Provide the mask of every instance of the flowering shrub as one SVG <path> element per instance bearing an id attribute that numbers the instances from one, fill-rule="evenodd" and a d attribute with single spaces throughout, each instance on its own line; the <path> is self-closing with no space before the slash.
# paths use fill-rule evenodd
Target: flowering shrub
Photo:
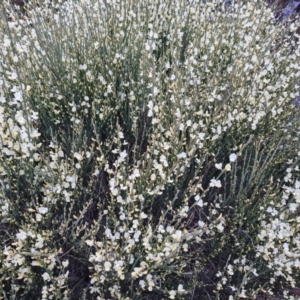
<path id="1" fill-rule="evenodd" d="M 97 0 L 76 0 L 54 3 L 48 1 L 28 6 L 27 15 L 20 18 L 8 4 L 2 3 L 0 61 L 0 168 L 1 244 L 0 299 L 255 299 L 261 294 L 281 296 L 285 299 L 295 299 L 291 292 L 300 279 L 300 238 L 299 113 L 293 105 L 300 75 L 298 21 L 276 23 L 272 11 L 259 1 L 233 1 L 230 5 L 221 1 Z"/>

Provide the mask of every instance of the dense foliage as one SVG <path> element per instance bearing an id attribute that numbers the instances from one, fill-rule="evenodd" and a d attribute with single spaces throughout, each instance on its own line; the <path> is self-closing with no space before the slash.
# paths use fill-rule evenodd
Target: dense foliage
<path id="1" fill-rule="evenodd" d="M 6 3 L 0 4 L 2 9 L 0 33 L 0 241 L 0 299 L 205 299 L 252 299 L 264 295 L 295 299 L 292 292 L 300 277 L 300 244 L 299 113 L 294 105 L 300 74 L 298 20 L 276 22 L 273 11 L 260 1 L 221 1 L 179 0 L 171 1 L 149 0 L 75 0 L 71 1 L 43 1 L 36 6 L 33 1 L 22 16 Z"/>

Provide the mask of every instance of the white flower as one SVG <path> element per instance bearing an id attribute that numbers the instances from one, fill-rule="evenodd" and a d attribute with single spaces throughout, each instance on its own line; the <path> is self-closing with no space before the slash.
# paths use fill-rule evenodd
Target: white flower
<path id="1" fill-rule="evenodd" d="M 104 267 L 105 271 L 109 271 L 111 268 L 112 264 L 111 263 L 107 261 L 107 262 L 104 263 Z"/>
<path id="2" fill-rule="evenodd" d="M 85 64 L 83 65 L 79 65 L 79 70 L 86 70 L 87 69 L 87 65 Z"/>
<path id="3" fill-rule="evenodd" d="M 245 290 L 243 289 L 241 293 L 241 294 L 238 295 L 239 298 L 247 298 L 246 293 L 245 295 Z"/>
<path id="4" fill-rule="evenodd" d="M 154 106 L 153 101 L 150 100 L 147 105 L 150 110 L 154 109 L 153 108 L 153 104 Z"/>
<path id="5" fill-rule="evenodd" d="M 226 164 L 225 169 L 225 171 L 231 171 L 231 165 L 230 164 Z"/>
<path id="6" fill-rule="evenodd" d="M 89 247 L 90 245 L 90 247 L 94 245 L 94 240 L 86 240 L 85 242 Z"/>
<path id="7" fill-rule="evenodd" d="M 181 284 L 179 284 L 178 287 L 178 291 L 179 293 L 183 293 L 186 291 L 183 289 L 183 285 Z"/>
<path id="8" fill-rule="evenodd" d="M 120 156 L 118 160 L 120 163 L 125 161 L 125 157 L 127 157 L 127 155 L 126 150 L 125 150 L 121 152 L 120 155 Z"/>
<path id="9" fill-rule="evenodd" d="M 169 298 L 171 299 L 175 299 L 176 293 L 176 291 L 172 290 L 170 291 L 169 292 Z"/>
<path id="10" fill-rule="evenodd" d="M 40 214 L 46 214 L 48 212 L 48 208 L 46 207 L 40 207 L 38 210 Z"/>
<path id="11" fill-rule="evenodd" d="M 138 169 L 134 169 L 133 173 L 134 177 L 140 177 L 140 171 Z"/>
<path id="12" fill-rule="evenodd" d="M 201 207 L 203 207 L 203 200 L 199 197 L 201 196 L 197 195 L 195 196 L 196 204 L 197 205 Z"/>
<path id="13" fill-rule="evenodd" d="M 63 267 L 65 268 L 69 265 L 69 261 L 67 260 L 66 260 L 62 262 Z"/>
<path id="14" fill-rule="evenodd" d="M 295 212 L 297 209 L 298 208 L 298 204 L 296 203 L 291 203 L 289 207 L 289 209 L 291 212 Z"/>
<path id="15" fill-rule="evenodd" d="M 36 244 L 35 245 L 36 248 L 43 248 L 44 245 L 43 244 L 44 240 L 42 236 L 39 234 L 38 234 L 37 238 L 38 240 Z"/>
<path id="16" fill-rule="evenodd" d="M 97 282 L 98 278 L 97 277 L 93 277 L 90 282 L 92 284 L 96 282 Z"/>
<path id="17" fill-rule="evenodd" d="M 205 134 L 206 133 L 199 133 L 198 135 L 200 140 L 204 140 Z"/>
<path id="18" fill-rule="evenodd" d="M 146 288 L 145 287 L 146 284 L 144 280 L 140 280 L 139 283 L 139 284 L 142 288 Z"/>
<path id="19" fill-rule="evenodd" d="M 76 152 L 75 151 L 74 156 L 78 161 L 81 161 L 83 159 L 81 154 L 80 154 Z"/>
<path id="20" fill-rule="evenodd" d="M 156 96 L 159 92 L 158 88 L 156 86 L 155 88 L 154 86 L 153 91 L 154 96 Z M 154 108 L 154 109 L 156 112 L 158 108 L 156 105 Z M 156 110 L 155 108 L 156 107 Z"/>
<path id="21" fill-rule="evenodd" d="M 42 274 L 42 276 L 44 280 L 45 281 L 49 281 L 50 279 L 50 275 L 46 272 Z"/>
<path id="22" fill-rule="evenodd" d="M 143 219 L 147 218 L 148 217 L 143 211 L 140 215 L 140 218 Z"/>
<path id="23" fill-rule="evenodd" d="M 16 237 L 19 238 L 17 239 L 22 241 L 26 239 L 27 235 L 27 233 L 23 231 L 22 231 L 18 233 L 17 232 Z"/>
<path id="24" fill-rule="evenodd" d="M 234 153 L 232 153 L 229 158 L 230 162 L 235 162 L 237 158 L 237 155 Z"/>
<path id="25" fill-rule="evenodd" d="M 17 73 L 13 72 L 12 71 L 11 76 L 7 77 L 11 80 L 16 80 L 18 77 Z"/>
<path id="26" fill-rule="evenodd" d="M 22 112 L 21 111 L 17 111 L 16 115 L 15 116 L 16 121 L 21 125 L 22 125 L 26 124 L 26 120 L 25 119 L 22 115 Z"/>
<path id="27" fill-rule="evenodd" d="M 5 47 L 9 47 L 11 43 L 10 39 L 6 38 L 4 38 L 4 41 L 3 46 Z"/>
<path id="28" fill-rule="evenodd" d="M 14 100 L 20 101 L 24 100 L 23 99 L 22 93 L 18 92 L 17 91 L 14 95 Z"/>
<path id="29" fill-rule="evenodd" d="M 164 226 L 163 225 L 159 225 L 158 230 L 159 232 L 164 233 L 165 233 Z"/>
<path id="30" fill-rule="evenodd" d="M 187 156 L 185 152 L 181 152 L 183 153 L 178 154 L 177 157 L 180 158 L 186 158 Z"/>
<path id="31" fill-rule="evenodd" d="M 210 184 L 211 187 L 214 187 L 221 188 L 222 184 L 221 186 L 221 181 L 219 180 L 211 179 Z"/>
<path id="32" fill-rule="evenodd" d="M 33 266 L 41 266 L 41 263 L 40 262 L 35 260 L 36 261 L 32 261 L 31 264 Z"/>
<path id="33" fill-rule="evenodd" d="M 205 225 L 206 224 L 202 221 L 198 221 L 198 223 L 199 227 L 203 228 Z"/>
<path id="34" fill-rule="evenodd" d="M 40 214 L 36 214 L 36 221 L 39 222 L 42 220 L 42 215 Z"/>
<path id="35" fill-rule="evenodd" d="M 220 164 L 215 164 L 215 167 L 220 170 L 222 169 L 222 163 L 218 163 Z"/>
<path id="36" fill-rule="evenodd" d="M 223 224 L 222 223 L 222 222 L 218 224 L 217 228 L 219 232 L 223 232 L 224 228 Z"/>
<path id="37" fill-rule="evenodd" d="M 182 235 L 182 231 L 181 230 L 177 230 L 172 236 L 174 240 L 174 241 L 179 242 L 181 241 Z"/>

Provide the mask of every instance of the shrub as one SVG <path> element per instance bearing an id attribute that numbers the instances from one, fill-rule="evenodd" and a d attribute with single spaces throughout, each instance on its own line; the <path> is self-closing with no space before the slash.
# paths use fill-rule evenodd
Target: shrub
<path id="1" fill-rule="evenodd" d="M 1 3 L 0 118 L 1 248 L 0 299 L 254 299 L 264 293 L 292 299 L 291 290 L 300 279 L 300 262 L 299 205 L 300 201 L 299 158 L 299 115 L 292 102 L 297 95 L 300 70 L 298 21 L 277 23 L 272 11 L 259 1 L 233 1 L 230 5 L 215 1 L 102 0 L 45 2 L 27 6 L 27 15 L 19 19 L 9 4 Z"/>

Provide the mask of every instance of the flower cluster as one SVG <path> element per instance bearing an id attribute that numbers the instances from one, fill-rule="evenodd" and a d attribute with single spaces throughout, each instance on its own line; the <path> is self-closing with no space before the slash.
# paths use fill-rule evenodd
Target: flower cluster
<path id="1" fill-rule="evenodd" d="M 0 17 L 0 227 L 1 234 L 0 269 L 0 299 L 32 299 L 32 295 L 40 299 L 198 299 L 254 299 L 263 293 L 295 300 L 290 288 L 296 287 L 300 277 L 300 224 L 299 133 L 300 123 L 299 112 L 293 105 L 297 92 L 300 72 L 299 21 L 286 19 L 281 23 L 276 22 L 273 11 L 260 1 L 256 1 L 186 0 L 165 1 L 157 0 L 81 0 L 49 1 L 36 5 L 34 1 L 25 5 L 26 15 L 20 17 L 8 2 L 0 3 L 4 8 Z"/>

